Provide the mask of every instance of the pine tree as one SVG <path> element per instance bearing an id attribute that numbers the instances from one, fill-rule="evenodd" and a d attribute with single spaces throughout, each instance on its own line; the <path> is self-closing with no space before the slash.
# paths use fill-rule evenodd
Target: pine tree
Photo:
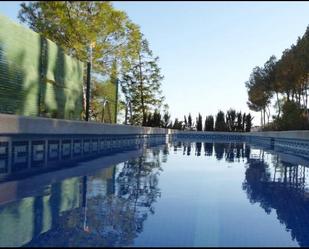
<path id="1" fill-rule="evenodd" d="M 227 112 L 226 116 L 226 120 L 227 130 L 232 132 L 235 131 L 236 126 L 235 125 L 236 115 L 236 111 L 233 109 L 229 109 Z"/>
<path id="2" fill-rule="evenodd" d="M 236 129 L 237 132 L 239 132 L 243 131 L 242 126 L 242 116 L 241 112 L 238 112 L 236 116 L 237 116 Z"/>
<path id="3" fill-rule="evenodd" d="M 188 128 L 188 124 L 185 114 L 184 116 L 184 127 L 185 129 Z"/>
<path id="4" fill-rule="evenodd" d="M 217 113 L 215 125 L 215 130 L 218 131 L 227 131 L 227 126 L 225 122 L 225 116 L 223 111 L 220 111 Z"/>
<path id="5" fill-rule="evenodd" d="M 246 116 L 246 125 L 245 130 L 246 132 L 250 132 L 251 131 L 252 123 L 252 119 L 250 113 Z"/>
<path id="6" fill-rule="evenodd" d="M 190 113 L 189 112 L 188 119 L 188 127 L 190 131 L 192 128 L 192 118 Z"/>
<path id="7" fill-rule="evenodd" d="M 196 127 L 197 131 L 202 131 L 202 125 L 203 127 L 202 122 L 202 117 L 200 113 L 199 113 L 196 123 Z"/>
<path id="8" fill-rule="evenodd" d="M 170 121 L 170 117 L 171 117 L 168 111 L 168 107 L 169 108 L 167 104 L 165 104 L 164 107 L 164 111 L 163 118 L 162 123 L 163 121 L 162 127 L 164 128 L 168 128 L 171 122 Z"/>
<path id="9" fill-rule="evenodd" d="M 156 108 L 160 109 L 161 106 L 164 99 L 162 95 L 161 86 L 161 82 L 163 78 L 160 72 L 160 68 L 158 66 L 158 57 L 153 58 L 152 52 L 149 48 L 149 45 L 146 39 L 143 39 L 138 53 L 137 59 L 131 62 L 130 70 L 124 72 L 122 76 L 124 83 L 125 88 L 126 88 L 125 92 L 128 93 L 127 98 L 132 106 L 132 113 L 131 124 L 137 125 L 141 125 L 145 119 L 147 113 Z"/>
<path id="10" fill-rule="evenodd" d="M 204 126 L 205 131 L 214 131 L 214 119 L 212 115 L 208 116 L 207 115 L 205 122 L 205 128 Z"/>

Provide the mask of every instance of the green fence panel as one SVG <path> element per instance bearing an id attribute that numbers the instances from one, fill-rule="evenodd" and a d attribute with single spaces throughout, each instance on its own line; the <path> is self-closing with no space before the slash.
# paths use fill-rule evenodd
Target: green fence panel
<path id="1" fill-rule="evenodd" d="M 35 32 L 11 21 L 4 16 L 0 16 L 0 112 L 30 116 L 39 116 L 70 119 L 81 119 L 83 93 L 82 95 L 83 79 L 83 63 L 65 54 L 62 49 L 53 42 L 44 38 Z"/>

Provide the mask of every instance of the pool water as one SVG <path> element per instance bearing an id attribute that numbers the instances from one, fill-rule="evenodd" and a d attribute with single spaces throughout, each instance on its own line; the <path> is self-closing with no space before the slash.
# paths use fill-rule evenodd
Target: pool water
<path id="1" fill-rule="evenodd" d="M 63 169 L 24 179 L 0 183 L 0 246 L 160 246 L 309 246 L 309 214 L 308 161 L 298 155 L 278 152 L 265 148 L 243 142 L 225 142 L 180 140 L 163 145 L 149 148 L 125 161 L 112 165 L 105 162 L 99 168 L 100 158 L 81 163 L 74 168 Z M 119 157 L 120 153 L 113 157 Z"/>

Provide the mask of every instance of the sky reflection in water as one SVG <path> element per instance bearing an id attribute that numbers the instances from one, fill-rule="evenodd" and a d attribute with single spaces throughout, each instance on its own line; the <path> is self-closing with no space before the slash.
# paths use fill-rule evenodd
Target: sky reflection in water
<path id="1" fill-rule="evenodd" d="M 250 144 L 182 140 L 170 144 L 148 149 L 140 156 L 116 165 L 102 165 L 102 169 L 88 174 L 56 180 L 46 185 L 38 184 L 30 191 L 24 189 L 26 179 L 17 181 L 12 196 L 2 197 L 0 205 L 0 246 L 309 246 L 309 198 L 307 161 L 299 156 L 288 154 L 276 153 L 269 148 L 263 148 Z M 91 169 L 91 161 L 87 166 Z M 5 182 L 0 185 L 9 184 Z"/>

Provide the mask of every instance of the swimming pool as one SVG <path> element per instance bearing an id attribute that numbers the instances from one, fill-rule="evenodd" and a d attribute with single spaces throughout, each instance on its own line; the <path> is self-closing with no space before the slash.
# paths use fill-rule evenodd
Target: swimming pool
<path id="1" fill-rule="evenodd" d="M 84 160 L 71 160 L 71 165 L 55 170 L 0 183 L 0 246 L 309 246 L 309 211 L 308 160 L 300 154 L 275 151 L 273 147 L 240 140 L 193 139 L 177 138 L 167 143 L 161 138 L 154 143 L 143 146 L 139 143 L 132 142 L 133 147 L 128 146 L 127 150 L 115 150 L 100 157 L 89 157 Z"/>

